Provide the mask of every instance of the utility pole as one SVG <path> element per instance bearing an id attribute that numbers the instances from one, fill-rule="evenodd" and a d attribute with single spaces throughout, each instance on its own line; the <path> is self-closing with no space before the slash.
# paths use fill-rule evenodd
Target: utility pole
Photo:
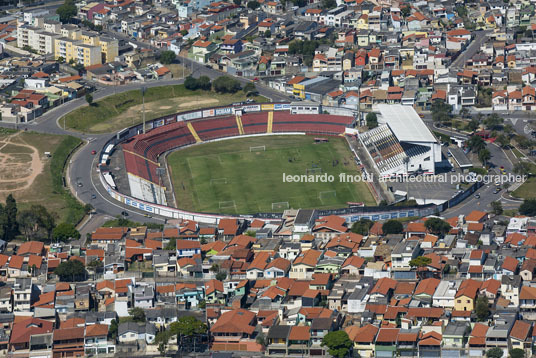
<path id="1" fill-rule="evenodd" d="M 145 114 L 144 97 L 146 89 L 145 85 L 144 87 L 143 85 L 141 89 L 142 95 L 142 112 L 143 130 L 143 134 L 147 133 L 146 132 L 145 125 Z"/>

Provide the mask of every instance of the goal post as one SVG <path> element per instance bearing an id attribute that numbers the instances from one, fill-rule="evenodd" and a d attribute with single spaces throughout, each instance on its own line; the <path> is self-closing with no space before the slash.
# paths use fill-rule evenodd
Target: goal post
<path id="1" fill-rule="evenodd" d="M 319 198 L 324 204 L 324 200 L 332 200 L 337 197 L 336 192 L 335 190 L 331 191 L 323 191 L 319 192 Z"/>
<path id="2" fill-rule="evenodd" d="M 255 152 L 264 151 L 266 150 L 266 146 L 264 145 L 260 146 L 251 146 L 250 148 L 250 152 Z"/>
<path id="3" fill-rule="evenodd" d="M 285 210 L 289 209 L 289 203 L 287 202 L 276 202 L 272 203 L 272 211 L 276 211 Z"/>
<path id="4" fill-rule="evenodd" d="M 219 204 L 219 208 L 222 209 L 231 208 L 235 208 L 236 210 L 236 206 L 234 200 L 230 200 L 232 201 L 220 201 Z"/>
<path id="5" fill-rule="evenodd" d="M 218 185 L 227 184 L 227 178 L 214 178 L 216 179 L 211 179 L 210 183 L 212 184 L 210 185 Z"/>
<path id="6" fill-rule="evenodd" d="M 309 175 L 313 175 L 322 174 L 322 169 L 321 167 L 317 167 L 315 168 L 307 168 L 306 170 L 306 174 Z"/>

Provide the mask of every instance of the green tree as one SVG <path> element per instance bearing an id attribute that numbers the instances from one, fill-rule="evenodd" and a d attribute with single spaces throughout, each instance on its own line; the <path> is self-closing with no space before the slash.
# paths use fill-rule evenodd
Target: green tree
<path id="1" fill-rule="evenodd" d="M 372 220 L 366 219 L 359 219 L 361 220 L 357 221 L 352 225 L 351 230 L 353 232 L 362 235 L 368 235 L 369 231 L 373 224 Z"/>
<path id="2" fill-rule="evenodd" d="M 323 9 L 329 10 L 334 8 L 338 5 L 337 4 L 336 0 L 324 0 L 322 1 Z"/>
<path id="3" fill-rule="evenodd" d="M 211 90 L 212 86 L 212 84 L 209 77 L 207 76 L 200 76 L 197 80 L 197 87 L 200 89 L 207 91 Z"/>
<path id="4" fill-rule="evenodd" d="M 485 148 L 478 152 L 478 157 L 482 164 L 485 166 L 491 157 L 491 154 L 489 150 Z"/>
<path id="5" fill-rule="evenodd" d="M 270 30 L 266 30 L 264 33 L 264 37 L 267 38 L 271 38 L 272 34 Z"/>
<path id="6" fill-rule="evenodd" d="M 459 17 L 463 18 L 467 17 L 467 10 L 465 6 L 461 5 L 457 5 L 455 9 Z"/>
<path id="7" fill-rule="evenodd" d="M 187 35 L 188 35 L 189 31 L 185 29 L 184 29 L 180 31 L 180 33 L 183 37 Z"/>
<path id="8" fill-rule="evenodd" d="M 536 199 L 525 199 L 519 208 L 519 213 L 522 215 L 532 216 L 536 216 Z"/>
<path id="9" fill-rule="evenodd" d="M 143 309 L 139 307 L 135 307 L 129 310 L 129 312 L 130 318 L 135 322 L 143 323 L 147 320 L 146 319 L 145 313 Z"/>
<path id="10" fill-rule="evenodd" d="M 491 204 L 493 214 L 498 215 L 502 215 L 503 211 L 502 203 L 499 201 L 493 201 Z"/>
<path id="11" fill-rule="evenodd" d="M 35 229 L 38 219 L 35 215 L 35 213 L 28 209 L 19 212 L 17 220 L 19 224 L 19 226 L 22 230 L 24 234 L 26 240 L 29 240 L 34 237 Z"/>
<path id="12" fill-rule="evenodd" d="M 74 239 L 76 240 L 80 238 L 80 233 L 73 224 L 64 222 L 59 224 L 53 229 L 52 234 L 53 239 L 59 241 L 63 242 L 67 242 L 70 239 Z"/>
<path id="13" fill-rule="evenodd" d="M 437 99 L 433 101 L 431 109 L 432 114 L 432 118 L 435 123 L 440 124 L 449 121 L 451 118 L 452 110 L 452 106 L 448 104 L 442 99 Z"/>
<path id="14" fill-rule="evenodd" d="M 257 90 L 255 84 L 251 82 L 249 82 L 244 85 L 243 90 L 245 93 L 256 92 Z"/>
<path id="15" fill-rule="evenodd" d="M 486 356 L 489 358 L 502 358 L 503 354 L 503 350 L 501 348 L 495 347 L 496 348 L 492 348 L 486 352 Z"/>
<path id="16" fill-rule="evenodd" d="M 115 340 L 117 336 L 118 332 L 118 324 L 116 320 L 114 319 L 113 319 L 110 324 L 108 331 L 108 338 L 110 338 L 113 340 Z"/>
<path id="17" fill-rule="evenodd" d="M 184 82 L 184 84 L 185 88 L 189 90 L 193 91 L 198 89 L 198 83 L 196 79 L 191 76 L 187 76 Z"/>
<path id="18" fill-rule="evenodd" d="M 87 102 L 89 106 L 91 106 L 93 102 L 93 96 L 89 93 L 88 92 L 85 96 L 86 102 Z"/>
<path id="19" fill-rule="evenodd" d="M 467 130 L 471 131 L 472 132 L 476 131 L 479 128 L 480 124 L 478 120 L 474 118 L 469 121 L 466 126 Z"/>
<path id="20" fill-rule="evenodd" d="M 224 271 L 219 271 L 216 275 L 216 280 L 220 281 L 224 281 L 227 277 L 227 273 Z"/>
<path id="21" fill-rule="evenodd" d="M 401 234 L 403 231 L 403 225 L 400 221 L 394 220 L 387 220 L 382 226 L 382 230 L 383 234 L 387 235 L 388 234 Z"/>
<path id="22" fill-rule="evenodd" d="M 234 93 L 238 92 L 241 88 L 241 85 L 239 81 L 231 77 L 227 76 L 221 76 L 214 80 L 213 83 L 213 87 L 216 92 L 223 93 Z"/>
<path id="23" fill-rule="evenodd" d="M 447 233 L 448 233 L 451 228 L 451 225 L 447 222 L 439 218 L 430 218 L 425 221 L 424 225 L 427 230 L 433 234 L 438 235 L 443 235 Z"/>
<path id="24" fill-rule="evenodd" d="M 372 112 L 371 112 L 366 115 L 366 123 L 368 128 L 371 129 L 376 128 L 378 125 L 378 121 L 376 113 Z"/>
<path id="25" fill-rule="evenodd" d="M 77 8 L 75 4 L 74 0 L 65 0 L 64 4 L 63 4 L 57 8 L 56 12 L 59 16 L 61 22 L 63 23 L 67 23 L 71 21 L 71 19 L 77 15 Z"/>
<path id="26" fill-rule="evenodd" d="M 259 8 L 260 7 L 260 3 L 258 1 L 254 0 L 253 1 L 249 1 L 247 4 L 247 7 L 252 10 L 255 10 Z"/>
<path id="27" fill-rule="evenodd" d="M 509 351 L 510 358 L 525 358 L 525 351 L 522 349 L 518 348 L 514 348 Z"/>
<path id="28" fill-rule="evenodd" d="M 422 256 L 419 256 L 414 259 L 410 260 L 409 265 L 410 267 L 417 268 L 425 267 L 431 263 L 431 258 Z"/>
<path id="29" fill-rule="evenodd" d="M 6 199 L 5 211 L 6 223 L 6 235 L 9 241 L 10 240 L 14 239 L 17 234 L 19 234 L 19 229 L 17 220 L 17 216 L 18 210 L 16 200 L 10 193 Z"/>
<path id="30" fill-rule="evenodd" d="M 466 144 L 469 149 L 473 152 L 476 153 L 482 150 L 486 147 L 486 145 L 485 141 L 481 137 L 477 135 L 473 135 L 467 140 Z"/>
<path id="31" fill-rule="evenodd" d="M 500 117 L 495 113 L 493 113 L 487 117 L 484 121 L 484 124 L 488 130 L 495 130 L 502 129 L 502 124 L 503 126 L 504 119 Z"/>
<path id="32" fill-rule="evenodd" d="M 161 52 L 159 58 L 160 63 L 165 64 L 170 64 L 174 62 L 176 58 L 176 56 L 175 52 L 168 50 Z"/>
<path id="33" fill-rule="evenodd" d="M 504 134 L 499 134 L 501 135 L 497 136 L 496 141 L 500 146 L 502 148 L 508 148 L 510 144 L 510 138 L 509 136 Z"/>
<path id="34" fill-rule="evenodd" d="M 347 333 L 342 330 L 329 332 L 322 340 L 322 345 L 328 347 L 330 355 L 340 358 L 346 357 L 350 350 L 352 346 L 352 342 L 349 338 Z"/>
<path id="35" fill-rule="evenodd" d="M 169 341 L 171 337 L 171 332 L 167 331 L 158 331 L 155 337 L 155 343 L 156 343 L 158 347 L 158 351 L 160 352 L 161 356 L 165 357 L 166 356 L 167 348 Z"/>
<path id="36" fill-rule="evenodd" d="M 238 6 L 241 6 L 242 4 L 242 0 L 233 0 L 233 3 Z"/>
<path id="37" fill-rule="evenodd" d="M 410 6 L 406 6 L 401 9 L 401 13 L 404 18 L 408 17 L 411 13 L 411 9 Z"/>
<path id="38" fill-rule="evenodd" d="M 513 172 L 519 175 L 525 175 L 529 174 L 531 169 L 531 165 L 527 162 L 520 161 L 515 164 L 514 163 Z"/>
<path id="39" fill-rule="evenodd" d="M 169 330 L 172 336 L 177 336 L 177 342 L 180 348 L 182 345 L 182 337 L 188 337 L 192 338 L 196 340 L 198 336 L 207 334 L 208 329 L 207 325 L 196 318 L 191 316 L 184 316 L 179 318 L 176 322 L 171 323 Z"/>
<path id="40" fill-rule="evenodd" d="M 54 273 L 59 277 L 60 281 L 80 281 L 84 280 L 86 275 L 86 271 L 83 263 L 78 260 L 71 260 L 60 263 L 54 271 Z"/>
<path id="41" fill-rule="evenodd" d="M 475 311 L 478 321 L 483 322 L 487 320 L 490 314 L 488 298 L 485 296 L 481 296 L 477 298 L 475 307 Z"/>

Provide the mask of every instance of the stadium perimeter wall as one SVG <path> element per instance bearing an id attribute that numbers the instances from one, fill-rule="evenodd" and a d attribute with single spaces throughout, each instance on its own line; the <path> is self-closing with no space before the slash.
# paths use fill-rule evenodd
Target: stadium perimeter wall
<path id="1" fill-rule="evenodd" d="M 322 217 L 332 215 L 337 215 L 345 218 L 348 223 L 354 222 L 361 219 L 382 220 L 412 217 L 420 217 L 438 214 L 447 209 L 460 203 L 481 187 L 483 183 L 477 182 L 467 189 L 442 204 L 430 204 L 407 207 L 393 207 L 389 206 L 377 207 L 356 207 L 327 210 L 316 210 L 316 217 Z M 137 199 L 125 194 L 121 193 L 111 186 L 104 178 L 103 173 L 99 171 L 99 180 L 111 198 L 128 206 L 152 214 L 174 219 L 192 220 L 207 224 L 218 224 L 221 219 L 227 218 L 243 220 L 259 219 L 268 222 L 278 222 L 282 217 L 282 213 L 259 213 L 247 215 L 229 215 L 214 213 L 206 213 L 192 212 L 171 207 L 160 205 Z M 183 112 L 154 119 L 146 123 L 146 129 L 151 129 L 179 121 L 185 121 L 222 115 L 234 114 L 237 107 L 217 107 L 202 110 Z M 107 159 L 112 153 L 116 145 L 143 132 L 143 128 L 141 124 L 121 130 L 105 144 L 99 156 L 99 164 L 106 164 Z M 254 112 L 280 110 L 288 110 L 289 104 L 285 103 L 271 103 L 269 104 L 246 105 L 239 109 L 245 112 Z M 223 140 L 226 138 L 221 138 L 212 141 Z M 275 133 L 279 136 L 284 133 Z"/>

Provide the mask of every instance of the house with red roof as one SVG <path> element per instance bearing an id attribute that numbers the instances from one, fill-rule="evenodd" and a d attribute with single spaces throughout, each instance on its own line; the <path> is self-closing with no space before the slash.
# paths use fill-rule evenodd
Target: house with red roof
<path id="1" fill-rule="evenodd" d="M 224 313 L 218 318 L 216 322 L 210 329 L 213 339 L 211 346 L 211 350 L 216 351 L 241 351 L 260 352 L 263 347 L 255 341 L 255 330 L 257 323 L 256 313 L 243 309 L 235 309 Z"/>

